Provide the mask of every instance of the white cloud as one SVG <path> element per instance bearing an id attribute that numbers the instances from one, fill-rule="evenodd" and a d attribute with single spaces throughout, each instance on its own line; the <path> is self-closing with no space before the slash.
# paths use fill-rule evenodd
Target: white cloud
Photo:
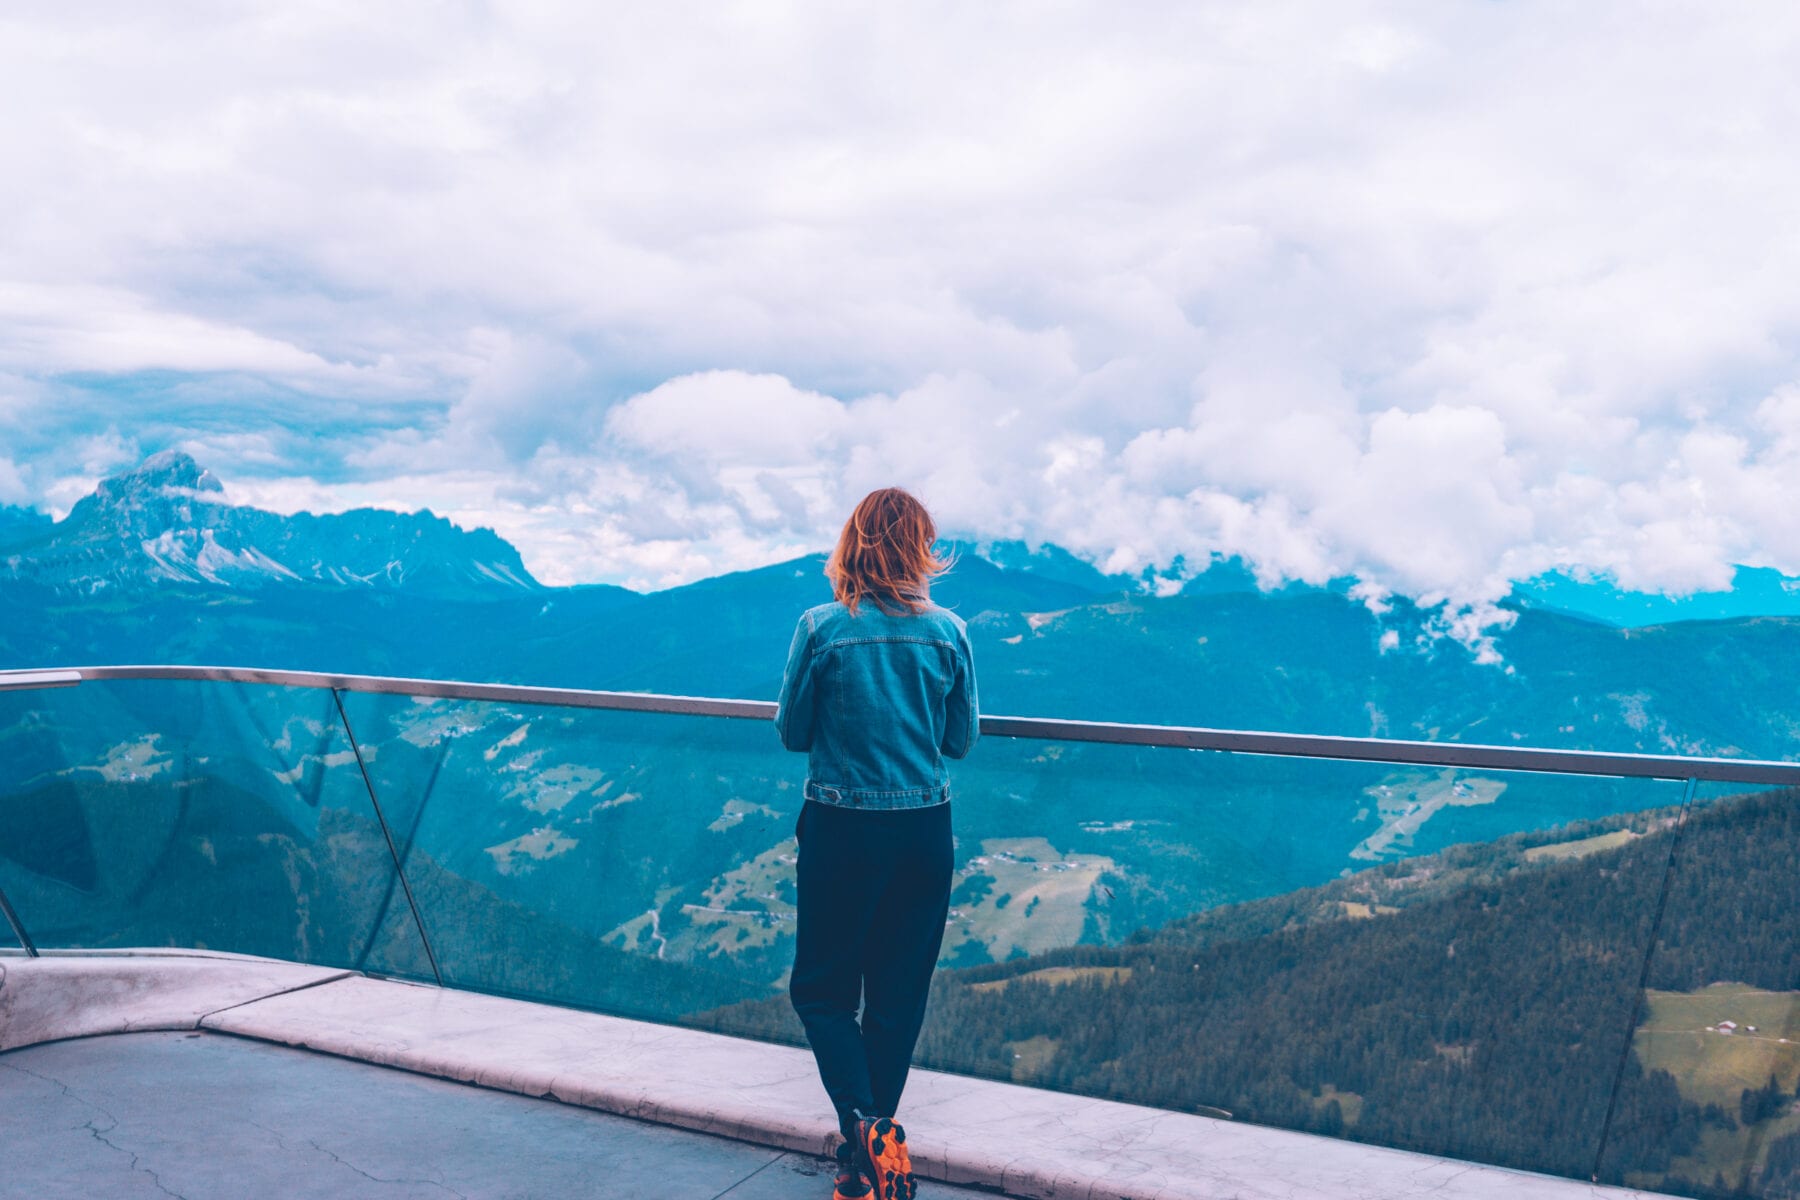
<path id="1" fill-rule="evenodd" d="M 741 9 L 677 3 L 637 9 L 503 2 L 468 9 L 408 0 L 389 6 L 120 6 L 105 20 L 46 7 L 0 20 L 0 155 L 30 165 L 0 196 L 0 363 L 0 419 L 21 485 L 52 505 L 92 471 L 74 445 L 111 427 L 146 448 L 189 444 L 240 494 L 334 508 L 350 497 L 433 507 L 514 537 L 543 578 L 671 582 L 823 545 L 861 490 L 895 481 L 920 490 L 950 528 L 1059 541 L 1119 570 L 1244 553 L 1266 581 L 1360 575 L 1373 589 L 1444 600 L 1446 623 L 1488 620 L 1509 582 L 1558 565 L 1608 573 L 1632 588 L 1717 587 L 1736 561 L 1799 571 L 1800 247 L 1788 234 L 1800 163 L 1787 147 L 1796 14 L 1781 9 L 1642 12 L 1622 5 L 1309 3 Z M 207 383 L 148 393 L 80 389 L 148 371 Z M 264 389 L 234 411 L 229 379 Z"/>
<path id="2" fill-rule="evenodd" d="M 110 427 L 102 433 L 77 439 L 72 449 L 82 472 L 87 476 L 100 477 L 131 466 L 142 456 L 138 442 L 122 435 L 116 427 Z"/>
<path id="3" fill-rule="evenodd" d="M 799 389 L 779 375 L 752 375 L 737 371 L 712 371 L 675 378 L 616 407 L 608 417 L 607 428 L 612 437 L 645 455 L 676 458 L 695 457 L 715 466 L 805 467 L 817 462 L 822 451 L 840 441 L 848 421 L 845 405 L 830 397 Z"/>
<path id="4" fill-rule="evenodd" d="M 47 372 L 77 371 L 111 373 L 162 370 L 197 372 L 244 371 L 275 377 L 303 376 L 346 383 L 356 379 L 355 367 L 334 364 L 284 341 L 222 322 L 156 308 L 142 297 L 114 288 L 0 281 L 0 322 L 7 330 L 0 342 L 0 365 L 14 370 Z"/>
<path id="5" fill-rule="evenodd" d="M 27 485 L 23 474 L 16 463 L 8 457 L 0 456 L 0 503 L 13 504 L 21 504 L 31 498 L 31 492 Z"/>

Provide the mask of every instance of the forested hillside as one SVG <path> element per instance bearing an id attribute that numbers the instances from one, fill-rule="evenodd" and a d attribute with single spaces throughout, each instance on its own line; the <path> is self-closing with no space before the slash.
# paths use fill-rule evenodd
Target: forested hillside
<path id="1" fill-rule="evenodd" d="M 921 1049 L 924 1060 L 948 1068 L 1188 1111 L 1226 1110 L 1235 1118 L 1578 1177 L 1592 1173 L 1622 1052 L 1640 1020 L 1638 982 L 1676 832 L 1673 809 L 1395 863 L 1322 887 L 1213 911 L 1110 947 L 1084 947 L 940 976 Z M 1652 991 L 1689 993 L 1726 980 L 1786 994 L 1786 1011 L 1800 1011 L 1800 792 L 1772 792 L 1697 809 L 1680 832 L 1674 874 L 1649 978 Z M 1798 1128 L 1789 1110 L 1800 1062 L 1771 1038 L 1762 1073 L 1776 1078 L 1765 1098 L 1720 1104 L 1698 1086 L 1708 1067 L 1704 1057 L 1677 1071 L 1646 1067 L 1635 1051 L 1626 1062 L 1601 1171 L 1604 1178 L 1693 1194 L 1733 1191 L 1746 1181 L 1755 1195 L 1790 1196 Z M 793 1038 L 799 1031 L 779 1001 L 713 1013 L 714 1026 Z M 1714 1032 L 1713 1045 L 1749 1046 Z"/>

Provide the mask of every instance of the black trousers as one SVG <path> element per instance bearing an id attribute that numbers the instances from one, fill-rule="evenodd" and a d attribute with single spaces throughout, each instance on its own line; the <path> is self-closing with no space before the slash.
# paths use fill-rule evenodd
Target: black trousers
<path id="1" fill-rule="evenodd" d="M 954 862 L 949 804 L 895 811 L 855 810 L 809 800 L 798 819 L 797 945 L 790 985 L 791 1001 L 805 1028 L 824 1085 L 846 1135 L 855 1109 L 872 1116 L 894 1116 L 906 1081 L 944 931 Z"/>

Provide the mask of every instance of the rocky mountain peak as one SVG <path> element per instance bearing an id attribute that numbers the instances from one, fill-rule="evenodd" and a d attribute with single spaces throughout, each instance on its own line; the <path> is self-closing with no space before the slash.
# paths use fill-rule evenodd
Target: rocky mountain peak
<path id="1" fill-rule="evenodd" d="M 134 469 L 109 478 L 100 487 L 120 491 L 169 490 L 223 492 L 222 484 L 211 471 L 203 468 L 188 453 L 175 449 L 168 449 L 148 457 Z"/>
<path id="2" fill-rule="evenodd" d="M 102 480 L 91 495 L 77 502 L 70 514 L 69 522 L 74 529 L 88 530 L 98 528 L 142 538 L 153 538 L 168 530 L 207 522 L 207 508 L 226 506 L 223 487 L 216 475 L 200 466 L 190 455 L 178 450 L 165 450 L 149 457 L 135 468 Z"/>
<path id="3" fill-rule="evenodd" d="M 432 513 L 361 509 L 338 514 L 280 514 L 229 503 L 219 478 L 181 450 L 164 450 L 127 471 L 105 479 L 27 551 L 0 558 L 0 577 L 38 581 L 61 591 L 89 593 L 171 583 L 210 586 L 256 586 L 302 582 L 351 587 L 399 587 L 478 595 L 537 587 L 514 547 L 488 529 L 466 530 Z"/>
<path id="4" fill-rule="evenodd" d="M 101 480 L 91 498 L 101 508 L 139 507 L 160 502 L 202 499 L 205 503 L 224 503 L 223 487 L 216 475 L 202 467 L 187 453 L 174 449 L 162 451 L 146 459 L 136 467 Z"/>

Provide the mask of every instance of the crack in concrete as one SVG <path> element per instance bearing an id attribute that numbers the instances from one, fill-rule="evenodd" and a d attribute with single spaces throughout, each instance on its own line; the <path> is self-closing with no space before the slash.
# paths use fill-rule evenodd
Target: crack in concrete
<path id="1" fill-rule="evenodd" d="M 163 1184 L 158 1173 L 149 1167 L 139 1165 L 139 1155 L 135 1152 L 114 1143 L 105 1136 L 117 1128 L 117 1121 L 112 1119 L 104 1110 L 94 1106 L 100 1112 L 114 1122 L 105 1130 L 99 1130 L 91 1119 L 84 1126 L 96 1140 L 114 1151 L 128 1155 L 130 1159 L 130 1169 L 135 1172 L 141 1172 L 149 1176 L 151 1182 L 164 1194 L 179 1200 L 186 1200 L 181 1194 L 172 1190 Z"/>
<path id="2" fill-rule="evenodd" d="M 468 1200 L 467 1196 L 439 1180 L 427 1179 L 384 1178 L 376 1176 L 348 1161 L 312 1139 L 306 1139 L 304 1144 L 325 1155 L 335 1162 L 349 1169 L 372 1182 L 384 1184 L 421 1184 L 435 1187 L 461 1200 Z"/>
<path id="3" fill-rule="evenodd" d="M 177 1200 L 186 1200 L 183 1196 L 164 1185 L 158 1173 L 148 1166 L 140 1166 L 140 1154 L 110 1141 L 107 1136 L 119 1127 L 119 1120 L 102 1106 L 75 1091 L 62 1080 L 8 1062 L 0 1061 L 0 1066 L 57 1087 L 63 1096 L 90 1109 L 108 1122 L 105 1129 L 99 1128 L 92 1117 L 80 1126 L 89 1132 L 95 1141 L 118 1153 L 126 1155 L 130 1158 L 129 1170 L 147 1175 L 152 1183 L 160 1192 Z"/>
<path id="4" fill-rule="evenodd" d="M 779 1152 L 772 1158 L 745 1176 L 737 1180 L 710 1199 L 718 1200 L 785 1158 L 789 1157 L 788 1152 Z"/>
<path id="5" fill-rule="evenodd" d="M 1454 1169 L 1441 1180 L 1429 1186 L 1422 1195 L 1437 1195 L 1446 1193 L 1460 1178 L 1478 1169 L 1475 1165 L 1463 1165 Z M 1441 1169 L 1444 1163 L 1438 1162 L 1412 1172 L 1411 1177 L 1416 1180 L 1433 1171 Z"/>
<path id="6" fill-rule="evenodd" d="M 420 1178 L 385 1178 L 376 1176 L 352 1163 L 311 1138 L 305 1138 L 300 1144 L 328 1157 L 335 1163 L 348 1169 L 368 1180 L 380 1184 L 423 1185 L 435 1187 L 461 1200 L 468 1200 L 467 1196 L 438 1179 Z M 273 1137 L 282 1150 L 292 1152 L 294 1148 L 280 1131 L 256 1122 L 247 1122 Z"/>

